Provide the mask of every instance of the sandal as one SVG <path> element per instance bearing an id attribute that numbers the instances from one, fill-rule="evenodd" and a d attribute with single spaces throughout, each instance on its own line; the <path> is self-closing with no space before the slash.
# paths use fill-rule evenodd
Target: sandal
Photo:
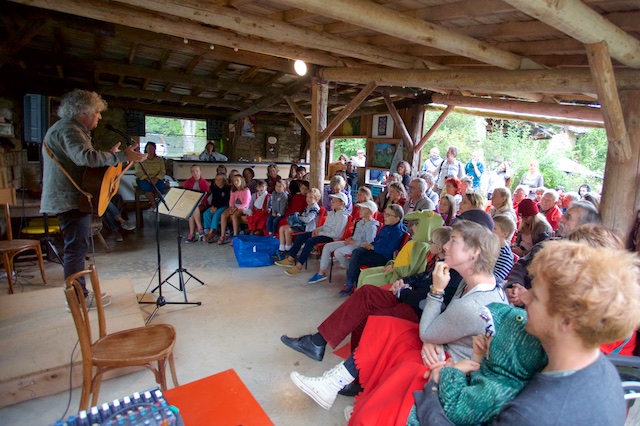
<path id="1" fill-rule="evenodd" d="M 224 244 L 226 239 L 224 235 L 220 237 L 217 243 L 218 245 L 222 245 Z"/>

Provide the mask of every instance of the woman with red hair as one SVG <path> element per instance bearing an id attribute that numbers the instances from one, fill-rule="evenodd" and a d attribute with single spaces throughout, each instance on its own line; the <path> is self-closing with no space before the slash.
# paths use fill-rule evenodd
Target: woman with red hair
<path id="1" fill-rule="evenodd" d="M 458 178 L 453 177 L 445 179 L 445 190 L 446 194 L 453 196 L 456 203 L 456 212 L 459 211 L 460 205 L 462 201 L 462 197 L 461 193 L 462 187 L 462 182 Z"/>

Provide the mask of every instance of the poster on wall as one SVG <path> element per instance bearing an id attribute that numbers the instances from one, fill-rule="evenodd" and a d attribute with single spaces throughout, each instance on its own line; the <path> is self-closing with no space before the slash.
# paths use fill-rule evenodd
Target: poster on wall
<path id="1" fill-rule="evenodd" d="M 256 130 L 256 117 L 254 116 L 250 116 L 243 119 L 243 123 L 241 135 L 242 137 L 255 138 Z"/>
<path id="2" fill-rule="evenodd" d="M 372 138 L 392 138 L 393 134 L 393 122 L 392 118 L 390 114 L 383 114 L 379 115 L 373 115 L 372 132 Z"/>
<path id="3" fill-rule="evenodd" d="M 373 146 L 373 156 L 372 167 L 376 167 L 386 169 L 390 169 L 393 162 L 397 147 L 397 142 L 390 142 L 388 143 L 375 143 Z"/>

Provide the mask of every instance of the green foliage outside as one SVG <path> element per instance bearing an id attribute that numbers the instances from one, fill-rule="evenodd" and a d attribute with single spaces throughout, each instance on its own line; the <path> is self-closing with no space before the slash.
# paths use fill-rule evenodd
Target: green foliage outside
<path id="1" fill-rule="evenodd" d="M 202 120 L 188 120 L 172 118 L 150 116 L 146 116 L 146 131 L 147 135 L 158 135 L 162 136 L 166 144 L 166 155 L 170 157 L 181 157 L 185 154 L 198 154 L 203 151 L 206 144 L 206 122 Z"/>
<path id="2" fill-rule="evenodd" d="M 345 139 L 334 139 L 333 142 L 334 143 L 333 158 L 330 159 L 330 162 L 338 161 L 337 160 L 340 154 L 344 154 L 350 158 L 357 155 L 357 151 L 360 149 L 366 149 L 366 138 L 347 138 Z"/>
<path id="3" fill-rule="evenodd" d="M 475 149 L 481 149 L 484 154 L 485 171 L 492 171 L 503 161 L 509 161 L 512 168 L 512 182 L 511 189 L 515 188 L 523 174 L 527 171 L 531 160 L 536 159 L 540 164 L 540 170 L 545 180 L 545 187 L 553 188 L 558 185 L 563 185 L 567 191 L 576 190 L 583 183 L 589 183 L 594 190 L 599 191 L 602 183 L 600 179 L 576 175 L 569 175 L 557 169 L 555 162 L 559 156 L 565 156 L 573 159 L 593 171 L 603 174 L 607 142 L 606 136 L 603 129 L 590 129 L 584 134 L 578 137 L 576 145 L 572 152 L 559 152 L 555 150 L 552 155 L 548 153 L 549 140 L 530 137 L 533 125 L 519 121 L 509 121 L 503 128 L 495 128 L 493 132 L 484 133 L 477 131 L 484 126 L 484 120 L 477 117 L 454 112 L 450 114 L 432 136 L 422 152 L 422 164 L 426 160 L 432 147 L 438 147 L 443 158 L 449 145 L 458 147 L 458 159 L 466 164 Z M 440 116 L 440 112 L 425 111 L 425 133 Z M 553 131 L 558 132 L 561 128 L 549 125 Z"/>

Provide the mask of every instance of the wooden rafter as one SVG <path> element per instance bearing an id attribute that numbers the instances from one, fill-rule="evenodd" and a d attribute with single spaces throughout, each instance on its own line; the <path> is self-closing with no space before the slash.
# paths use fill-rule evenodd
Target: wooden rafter
<path id="1" fill-rule="evenodd" d="M 288 96 L 283 97 L 291 109 L 298 121 L 308 134 L 312 133 L 311 132 L 311 124 L 306 118 L 296 103 Z"/>
<path id="2" fill-rule="evenodd" d="M 240 112 L 231 115 L 229 121 L 235 121 L 256 113 L 268 107 L 270 107 L 284 100 L 284 97 L 290 95 L 299 91 L 309 83 L 306 78 L 300 78 L 299 81 L 269 96 L 264 97 L 256 102 L 250 107 Z"/>
<path id="3" fill-rule="evenodd" d="M 22 48 L 29 43 L 34 36 L 38 33 L 47 22 L 46 18 L 40 17 L 36 17 L 32 20 L 28 21 L 11 36 L 0 45 L 0 68 L 14 55 Z"/>
<path id="4" fill-rule="evenodd" d="M 385 103 L 391 115 L 395 125 L 400 131 L 402 141 L 409 152 L 413 152 L 414 147 L 414 143 L 409 133 L 405 124 L 393 103 L 388 95 L 389 94 L 384 93 L 383 95 Z"/>
<path id="5" fill-rule="evenodd" d="M 447 106 L 446 108 L 440 115 L 430 128 L 416 145 L 414 149 L 414 153 L 417 153 L 421 151 L 430 138 L 440 126 L 451 112 L 453 112 L 454 108 L 453 106 Z"/>
<path id="6" fill-rule="evenodd" d="M 360 105 L 373 91 L 376 87 L 376 83 L 369 83 L 364 87 L 340 113 L 333 118 L 323 131 L 319 137 L 321 140 L 325 140 L 350 116 L 353 111 L 357 109 Z"/>

